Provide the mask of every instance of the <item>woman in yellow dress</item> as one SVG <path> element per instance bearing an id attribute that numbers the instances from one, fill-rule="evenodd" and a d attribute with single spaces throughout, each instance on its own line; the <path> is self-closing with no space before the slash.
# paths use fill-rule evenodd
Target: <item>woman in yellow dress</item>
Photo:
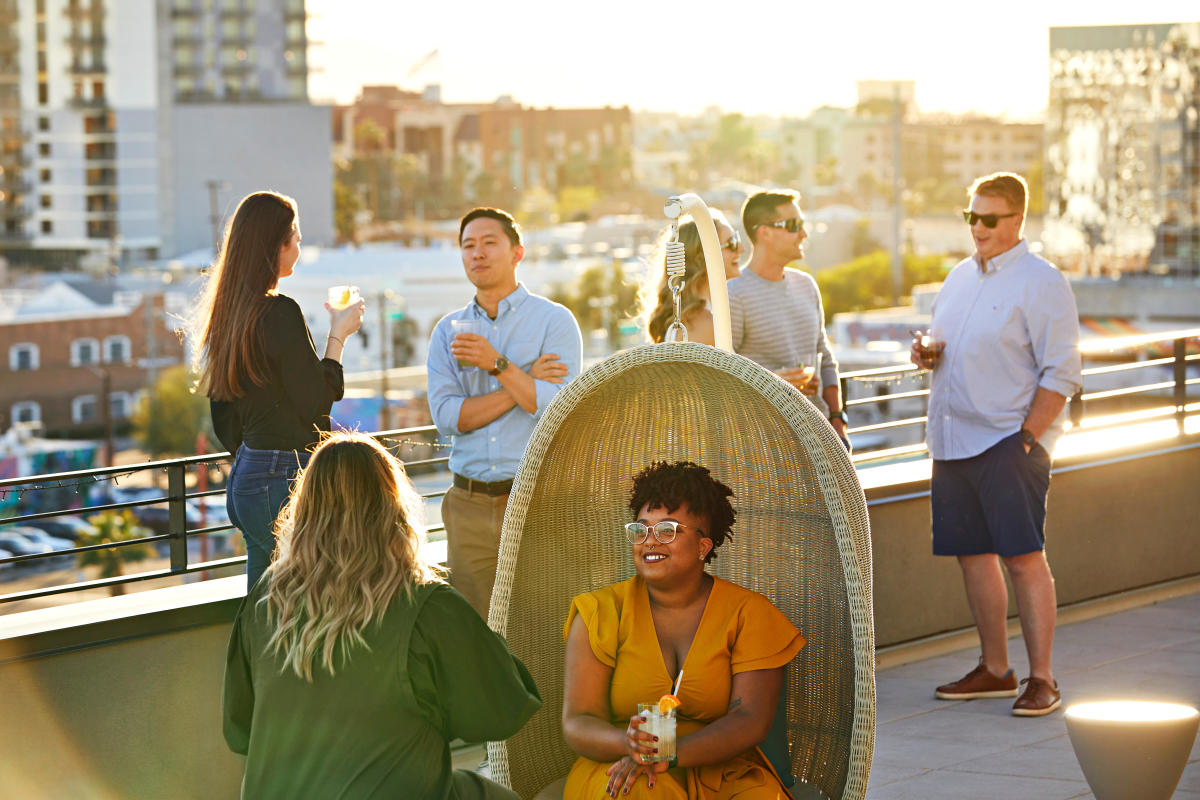
<path id="1" fill-rule="evenodd" d="M 566 652 L 563 728 L 566 741 L 579 755 L 569 774 L 563 797 L 588 800 L 605 796 L 672 800 L 773 799 L 791 797 L 758 746 L 768 737 L 783 684 L 785 667 L 805 644 L 805 638 L 767 598 L 707 573 L 704 568 L 730 533 L 735 515 L 729 501 L 732 491 L 703 468 L 690 462 L 657 462 L 636 475 L 630 507 L 638 520 L 625 526 L 637 574 L 630 579 L 574 598 L 565 624 Z M 636 704 L 652 702 L 673 691 L 679 673 L 676 758 L 668 763 L 645 760 L 655 753 L 655 737 L 642 730 Z"/>

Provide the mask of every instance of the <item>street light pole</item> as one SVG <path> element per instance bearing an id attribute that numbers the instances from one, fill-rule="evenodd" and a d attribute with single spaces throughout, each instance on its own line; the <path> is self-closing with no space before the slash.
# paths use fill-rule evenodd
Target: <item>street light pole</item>
<path id="1" fill-rule="evenodd" d="M 903 215 L 902 202 L 903 202 L 901 173 L 902 165 L 902 128 L 900 83 L 893 83 L 893 115 L 892 119 L 893 149 L 892 169 L 893 187 L 893 228 L 891 261 L 892 283 L 892 298 L 893 306 L 899 306 L 903 280 L 903 263 L 901 251 L 901 231 Z"/>
<path id="2" fill-rule="evenodd" d="M 110 396 L 111 392 L 111 377 L 108 369 L 89 366 L 88 369 L 101 381 L 101 391 L 98 405 L 100 409 L 101 421 L 104 432 L 104 466 L 109 467 L 113 466 L 114 454 L 113 433 Z"/>
<path id="3" fill-rule="evenodd" d="M 388 399 L 388 347 L 390 340 L 390 335 L 388 309 L 388 300 L 393 293 L 387 289 L 379 291 L 378 302 L 380 310 L 380 394 L 381 398 L 380 421 L 380 430 L 390 430 L 390 419 Z"/>

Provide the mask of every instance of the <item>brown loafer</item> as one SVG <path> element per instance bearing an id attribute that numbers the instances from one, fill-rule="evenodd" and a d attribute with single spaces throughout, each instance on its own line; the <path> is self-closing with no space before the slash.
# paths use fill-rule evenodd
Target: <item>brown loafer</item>
<path id="1" fill-rule="evenodd" d="M 1012 714 L 1016 716 L 1043 716 L 1051 713 L 1061 706 L 1061 695 L 1056 680 L 1053 684 L 1039 678 L 1030 677 L 1019 682 L 1026 687 L 1012 708 Z"/>
<path id="2" fill-rule="evenodd" d="M 995 676 L 987 670 L 981 660 L 978 666 L 962 678 L 957 681 L 939 686 L 935 691 L 935 698 L 946 700 L 965 700 L 983 698 L 1015 697 L 1018 693 L 1018 684 L 1011 668 L 1003 676 Z"/>

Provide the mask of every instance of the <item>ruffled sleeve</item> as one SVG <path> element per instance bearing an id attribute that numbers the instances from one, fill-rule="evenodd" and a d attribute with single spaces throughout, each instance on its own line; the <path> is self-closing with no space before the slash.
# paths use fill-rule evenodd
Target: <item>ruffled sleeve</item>
<path id="1" fill-rule="evenodd" d="M 589 641 L 593 653 L 600 662 L 611 668 L 615 668 L 618 643 L 619 609 L 614 587 L 608 587 L 593 592 L 579 595 L 573 598 L 563 630 L 564 640 L 568 636 L 572 623 L 577 615 L 581 618 L 588 631 Z"/>
<path id="2" fill-rule="evenodd" d="M 806 643 L 806 639 L 784 614 L 765 597 L 756 593 L 748 592 L 739 609 L 737 634 L 731 653 L 731 670 L 733 674 L 756 670 L 771 669 L 786 665 Z"/>

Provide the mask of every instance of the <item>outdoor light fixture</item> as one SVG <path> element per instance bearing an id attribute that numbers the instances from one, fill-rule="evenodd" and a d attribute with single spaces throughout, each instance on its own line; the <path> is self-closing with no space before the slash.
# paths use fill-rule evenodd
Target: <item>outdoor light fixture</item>
<path id="1" fill-rule="evenodd" d="M 697 194 L 689 193 L 670 198 L 664 208 L 664 212 L 667 217 L 677 222 L 681 216 L 690 215 L 696 224 L 702 246 L 708 278 L 711 312 L 713 316 L 715 346 L 728 352 L 733 353 L 731 326 L 722 251 L 714 221 L 708 207 Z M 682 340 L 686 342 L 686 331 Z M 668 254 L 673 254 L 669 248 Z"/>
<path id="2" fill-rule="evenodd" d="M 1172 703 L 1137 701 L 1112 701 L 1076 704 L 1069 707 L 1064 716 L 1072 745 L 1085 777 L 1097 800 L 1169 800 L 1180 780 L 1200 724 L 1200 713 L 1190 706 Z"/>

